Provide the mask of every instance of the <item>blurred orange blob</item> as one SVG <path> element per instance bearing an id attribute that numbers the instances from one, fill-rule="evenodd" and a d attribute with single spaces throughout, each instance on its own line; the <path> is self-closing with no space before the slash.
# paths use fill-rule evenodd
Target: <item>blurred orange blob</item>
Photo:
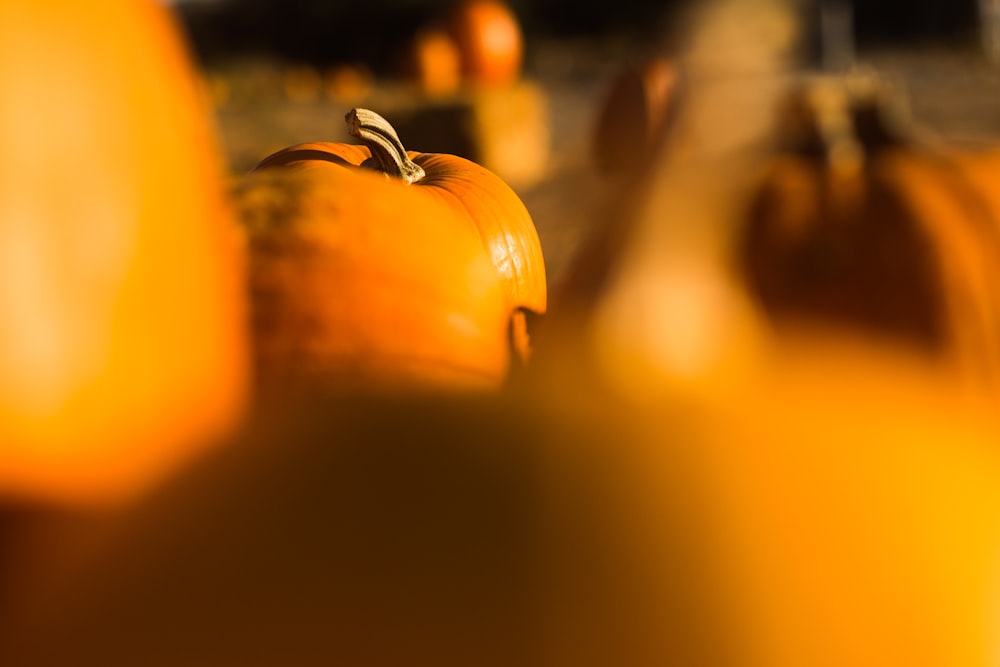
<path id="1" fill-rule="evenodd" d="M 282 82 L 286 98 L 293 103 L 307 103 L 312 102 L 318 98 L 322 87 L 323 81 L 322 77 L 315 67 L 306 63 L 299 63 L 285 68 L 282 74 Z"/>
<path id="2" fill-rule="evenodd" d="M 372 73 L 363 65 L 355 63 L 340 63 L 332 66 L 328 69 L 324 77 L 324 84 L 327 98 L 335 103 L 354 104 L 364 99 L 370 94 L 374 81 Z"/>
<path id="3" fill-rule="evenodd" d="M 505 4 L 496 0 L 466 0 L 453 9 L 449 23 L 449 29 L 459 48 L 464 76 L 472 83 L 490 85 L 513 83 L 520 74 L 523 56 L 523 37 L 519 22 L 510 8 Z"/>
<path id="4" fill-rule="evenodd" d="M 0 3 L 0 142 L 4 147 L 0 162 L 0 495 L 94 504 L 123 499 L 224 432 L 237 416 L 245 385 L 242 272 L 236 228 L 224 197 L 221 164 L 198 80 L 174 22 L 158 2 L 118 0 L 90 3 L 57 0 L 45 3 L 17 1 Z"/>
<path id="5" fill-rule="evenodd" d="M 461 86 L 461 58 L 458 47 L 453 39 L 444 31 L 438 28 L 428 28 L 418 32 L 414 37 L 404 63 L 404 68 L 407 76 L 417 87 L 420 91 L 430 96 L 445 96 L 456 92 Z"/>
<path id="6" fill-rule="evenodd" d="M 659 142 L 672 107 L 676 105 L 676 99 L 680 64 L 662 55 L 651 55 L 619 71 L 610 83 L 595 123 L 592 151 L 596 165 L 603 174 L 633 176 L 646 167 Z"/>
<path id="7" fill-rule="evenodd" d="M 934 365 L 906 352 L 822 336 L 784 343 L 783 350 L 753 393 L 713 414 L 698 454 L 705 477 L 698 483 L 709 499 L 705 518 L 715 554 L 717 596 L 712 605 L 729 619 L 720 623 L 743 665 L 993 665 L 1000 649 L 996 628 L 1000 606 L 1000 451 L 996 447 L 999 424 L 990 397 L 963 391 Z"/>

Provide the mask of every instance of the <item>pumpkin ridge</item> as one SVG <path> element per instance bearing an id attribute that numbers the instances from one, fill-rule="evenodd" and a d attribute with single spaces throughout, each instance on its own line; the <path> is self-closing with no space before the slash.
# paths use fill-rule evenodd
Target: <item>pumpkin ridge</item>
<path id="1" fill-rule="evenodd" d="M 1000 277 L 989 258 L 1000 252 L 1000 238 L 985 194 L 964 179 L 961 169 L 952 157 L 944 155 L 922 154 L 911 156 L 910 174 L 920 168 L 933 175 L 928 179 L 937 185 L 937 198 L 959 212 L 961 225 L 950 224 L 947 220 L 923 216 L 924 224 L 943 247 L 954 249 L 959 242 L 967 250 L 965 261 L 942 256 L 939 269 L 943 277 L 949 284 L 947 306 L 952 311 L 961 310 L 961 315 L 952 315 L 956 322 L 963 322 L 975 317 L 977 334 L 973 343 L 965 332 L 966 327 L 952 326 L 950 332 L 953 346 L 978 346 L 978 358 L 987 360 L 987 364 L 977 363 L 977 370 L 993 376 L 1000 372 L 1000 333 L 994 323 L 1000 318 L 1000 307 L 990 286 Z M 927 197 L 926 187 L 920 191 L 914 190 L 907 198 L 913 208 L 920 208 L 921 197 Z M 983 249 L 986 242 L 993 248 L 992 253 Z M 961 298 L 956 297 L 961 285 Z"/>
<path id="2" fill-rule="evenodd" d="M 471 224 L 478 234 L 488 258 L 497 270 L 501 278 L 511 302 L 511 310 L 521 302 L 521 291 L 518 278 L 520 278 L 517 265 L 513 260 L 515 252 L 509 241 L 509 235 L 500 233 L 503 229 L 490 218 L 490 230 L 485 230 L 481 218 L 477 218 L 469 204 L 461 197 L 447 189 L 438 187 L 438 190 L 449 203 L 463 212 L 464 216 Z M 463 192 L 466 196 L 475 196 L 481 201 L 485 201 L 480 189 L 473 185 Z M 503 236 L 503 242 L 491 240 Z M 502 255 L 496 252 L 496 248 L 503 249 Z"/>
<path id="3" fill-rule="evenodd" d="M 1000 257 L 1000 229 L 994 222 L 986 194 L 967 180 L 961 168 L 953 158 L 946 156 L 925 155 L 924 158 L 930 168 L 936 168 L 943 180 L 947 178 L 947 183 L 957 195 L 956 199 L 968 214 L 966 219 L 973 223 L 977 229 L 988 235 L 992 243 L 996 248 L 996 255 Z"/>
<path id="4" fill-rule="evenodd" d="M 542 252 L 536 229 L 530 213 L 512 189 L 492 172 L 464 158 L 449 155 L 422 153 L 416 161 L 426 168 L 427 177 L 416 185 L 444 192 L 449 202 L 457 201 L 482 238 L 485 250 L 507 284 L 512 305 L 540 314 L 545 312 L 547 297 L 544 275 L 534 278 L 530 276 L 524 261 L 517 261 L 522 254 L 529 254 L 541 263 Z M 515 234 L 505 231 L 506 226 L 498 222 L 499 217 L 509 218 L 514 217 L 517 221 Z M 503 235 L 502 254 L 495 254 L 492 240 Z M 489 211 L 489 229 L 484 229 L 483 215 L 476 215 L 474 210 Z M 450 186 L 456 182 L 461 183 L 461 197 Z M 502 268 L 504 260 L 510 258 L 510 272 Z M 488 178 L 490 187 L 484 187 L 479 181 Z M 471 197 L 476 199 L 475 206 L 464 200 Z M 451 169 L 453 164 L 460 164 L 460 168 Z M 511 242 L 513 236 L 518 247 Z"/>

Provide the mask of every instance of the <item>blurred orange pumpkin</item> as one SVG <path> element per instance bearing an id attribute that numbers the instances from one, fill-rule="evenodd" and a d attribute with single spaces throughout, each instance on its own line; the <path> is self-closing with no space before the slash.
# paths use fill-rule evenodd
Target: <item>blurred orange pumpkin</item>
<path id="1" fill-rule="evenodd" d="M 758 169 L 768 163 L 773 104 L 785 85 L 782 60 L 765 57 L 777 31 L 747 13 L 762 15 L 760 4 L 733 1 L 719 22 L 700 31 L 711 66 L 696 67 L 673 134 L 656 155 L 644 186 L 631 190 L 618 219 L 599 231 L 607 242 L 569 298 L 553 303 L 527 383 L 540 401 L 563 395 L 586 401 L 595 384 L 613 395 L 600 401 L 628 415 L 613 448 L 620 461 L 635 455 L 631 525 L 644 525 L 651 541 L 644 553 L 654 559 L 675 546 L 704 548 L 704 561 L 690 571 L 696 595 L 690 618 L 705 610 L 710 624 L 700 630 L 725 652 L 679 663 L 743 665 L 987 665 L 997 656 L 996 619 L 1000 576 L 1000 462 L 995 393 L 982 392 L 918 346 L 899 346 L 898 339 L 842 330 L 819 318 L 808 328 L 789 320 L 775 328 L 740 271 L 747 207 L 755 199 Z M 958 214 L 955 180 L 969 188 L 974 181 L 953 165 L 950 178 L 930 154 L 894 153 L 890 182 L 924 216 L 947 214 L 917 227 L 988 226 L 988 216 Z M 788 211 L 767 226 L 776 238 L 806 239 L 833 199 L 846 194 L 832 185 L 852 182 L 849 150 L 831 167 L 824 164 L 770 187 L 792 191 L 765 211 Z M 887 230 L 881 244 L 888 268 L 903 253 L 907 270 L 970 261 L 969 277 L 949 272 L 963 286 L 951 299 L 988 297 L 970 306 L 975 314 L 991 312 L 985 259 L 993 246 L 983 235 L 978 252 L 969 231 L 927 234 L 950 258 L 920 265 L 909 240 L 923 234 L 903 232 L 894 246 Z M 659 532 L 660 552 L 654 549 L 660 516 L 675 503 L 679 492 L 693 519 L 685 533 Z M 651 592 L 665 580 L 668 600 L 692 591 L 667 567 L 650 566 L 643 574 Z M 779 266 L 774 288 L 796 289 L 796 269 L 808 266 L 789 263 Z M 908 213 L 892 230 L 907 229 L 912 210 L 886 207 L 888 213 Z M 981 316 L 968 321 L 982 337 L 990 320 Z M 993 206 L 985 197 L 973 196 L 981 214 Z M 667 664 L 671 657 L 651 658 L 641 664 Z M 639 635 L 633 645 L 656 635 L 654 630 Z M 767 271 L 767 257 L 759 257 L 759 272 Z M 846 214 L 835 223 L 853 225 Z M 875 215 L 865 222 L 887 224 Z"/>
<path id="2" fill-rule="evenodd" d="M 807 322 L 853 328 L 912 345 L 965 368 L 976 378 L 993 382 L 1000 379 L 1000 200 L 992 192 L 989 161 L 918 139 L 895 93 L 879 80 L 869 76 L 839 80 L 818 79 L 794 90 L 781 116 L 785 142 L 780 155 L 767 167 L 749 214 L 740 252 L 749 287 L 778 326 Z M 978 158 L 984 166 L 970 167 Z"/>
<path id="3" fill-rule="evenodd" d="M 460 55 L 463 75 L 472 84 L 493 86 L 513 83 L 520 76 L 524 48 L 523 37 L 519 21 L 509 6 L 500 0 L 461 0 L 451 11 L 446 22 L 450 33 L 458 46 Z"/>
<path id="4" fill-rule="evenodd" d="M 675 98 L 680 66 L 673 60 L 661 55 L 651 55 L 637 61 L 619 71 L 609 85 L 595 122 L 592 151 L 596 165 L 603 174 L 614 177 L 630 177 L 640 173 L 646 167 L 660 140 Z"/>
<path id="5" fill-rule="evenodd" d="M 0 4 L 0 142 L 5 147 L 0 162 L 0 495 L 89 503 L 119 500 L 130 495 L 220 435 L 236 418 L 245 389 L 244 305 L 237 227 L 225 200 L 220 160 L 203 94 L 176 25 L 161 4 L 150 0 L 108 0 L 98 3 L 13 1 Z"/>
<path id="6" fill-rule="evenodd" d="M 241 200 L 250 235 L 251 277 L 258 353 L 262 374 L 318 377 L 381 386 L 497 386 L 509 367 L 511 341 L 522 359 L 528 354 L 523 311 L 545 312 L 546 281 L 540 245 L 533 222 L 522 202 L 502 180 L 470 161 L 450 155 L 406 152 L 389 123 L 367 109 L 348 113 L 349 125 L 366 146 L 313 142 L 289 147 L 263 159 L 249 176 Z"/>
<path id="7" fill-rule="evenodd" d="M 461 86 L 461 64 L 458 46 L 449 34 L 442 28 L 435 26 L 429 26 L 418 31 L 413 37 L 402 58 L 401 69 L 405 78 L 414 84 L 421 93 L 431 97 L 440 97 L 449 95 L 459 90 Z"/>

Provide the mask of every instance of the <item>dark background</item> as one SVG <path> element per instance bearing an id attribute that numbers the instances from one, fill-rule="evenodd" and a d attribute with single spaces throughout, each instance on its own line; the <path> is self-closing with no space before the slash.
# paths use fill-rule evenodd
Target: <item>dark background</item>
<path id="1" fill-rule="evenodd" d="M 418 27 L 443 14 L 450 2 L 439 0 L 219 0 L 178 2 L 177 7 L 199 56 L 208 63 L 245 55 L 267 55 L 320 65 L 345 61 L 365 63 L 377 71 L 389 67 L 400 43 Z M 693 0 L 603 0 L 507 0 L 521 21 L 529 49 L 543 39 L 599 39 L 613 37 L 644 43 L 659 39 L 673 16 Z M 853 4 L 855 37 L 860 46 L 975 42 L 978 32 L 977 0 L 855 0 Z M 803 10 L 806 15 L 816 12 L 807 1 Z"/>

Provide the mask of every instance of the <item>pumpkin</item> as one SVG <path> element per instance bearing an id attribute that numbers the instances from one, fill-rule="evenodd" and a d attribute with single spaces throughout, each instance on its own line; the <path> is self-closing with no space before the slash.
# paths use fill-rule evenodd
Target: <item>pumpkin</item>
<path id="1" fill-rule="evenodd" d="M 596 119 L 593 138 L 592 152 L 595 163 L 600 172 L 611 177 L 631 177 L 641 172 L 655 150 L 664 131 L 675 96 L 680 69 L 674 60 L 661 55 L 649 55 L 621 69 L 610 82 Z"/>
<path id="2" fill-rule="evenodd" d="M 778 327 L 814 323 L 853 328 L 918 347 L 948 363 L 967 368 L 975 379 L 994 382 L 1000 369 L 1000 271 L 1000 209 L 988 176 L 995 169 L 970 167 L 979 158 L 923 140 L 904 113 L 901 100 L 883 81 L 866 76 L 844 79 L 817 79 L 793 90 L 783 111 L 785 134 L 779 155 L 766 167 L 751 205 L 739 255 L 752 291 Z"/>
<path id="3" fill-rule="evenodd" d="M 728 198 L 753 182 L 738 135 L 759 141 L 761 126 L 743 127 L 776 93 L 757 68 L 749 86 L 718 75 L 696 80 L 682 114 L 727 109 L 742 123 L 703 126 L 709 151 L 675 165 L 666 155 L 651 174 L 659 186 L 638 196 L 634 243 L 624 245 L 588 315 L 555 330 L 550 365 L 531 364 L 532 382 L 489 397 L 322 397 L 275 413 L 256 413 L 239 447 L 228 447 L 120 518 L 103 550 L 70 576 L 57 595 L 29 596 L 0 633 L 0 659 L 12 664 L 133 664 L 152 654 L 173 665 L 209 656 L 217 663 L 473 664 L 988 665 L 995 656 L 1000 478 L 995 407 L 959 393 L 921 356 L 861 339 L 856 349 L 831 338 L 771 344 L 739 382 L 720 382 L 711 361 L 741 359 L 712 353 L 738 346 L 756 312 L 744 310 L 729 256 L 707 241 L 728 245 L 741 208 Z M 733 0 L 735 18 L 745 18 L 745 0 Z M 719 30 L 730 46 L 733 30 Z"/>
<path id="4" fill-rule="evenodd" d="M 924 349 L 816 322 L 814 326 L 776 325 L 745 278 L 742 251 L 748 210 L 758 193 L 759 169 L 769 170 L 774 108 L 788 81 L 782 58 L 765 57 L 779 32 L 762 18 L 779 3 L 713 2 L 723 13 L 691 32 L 704 51 L 684 54 L 692 67 L 678 116 L 645 177 L 603 229 L 605 254 L 568 300 L 553 300 L 526 383 L 538 397 L 574 392 L 598 394 L 595 383 L 624 404 L 634 430 L 620 433 L 614 452 L 643 452 L 633 498 L 646 498 L 650 531 L 667 499 L 654 491 L 674 487 L 687 497 L 693 522 L 686 533 L 660 538 L 668 545 L 700 544 L 708 555 L 691 578 L 716 584 L 698 597 L 712 624 L 700 630 L 728 652 L 679 663 L 752 665 L 849 664 L 986 665 L 996 656 L 995 618 L 1000 541 L 993 526 L 1000 518 L 997 395 L 968 384 Z M 811 215 L 830 201 L 806 197 L 826 184 L 811 172 L 797 180 L 796 203 Z M 920 179 L 921 201 L 939 211 L 942 185 Z M 644 578 L 654 583 L 663 571 L 650 567 Z M 950 217 L 953 226 L 985 218 Z M 793 239 L 810 226 L 785 229 Z M 962 243 L 957 258 L 974 257 Z M 665 475 L 682 467 L 679 481 Z M 679 448 L 691 458 L 676 459 Z"/>
<path id="5" fill-rule="evenodd" d="M 357 63 L 337 63 L 330 66 L 324 77 L 324 86 L 327 98 L 334 103 L 343 104 L 355 104 L 364 99 L 370 94 L 374 81 L 374 77 L 372 73 L 365 65 Z"/>
<path id="6" fill-rule="evenodd" d="M 543 313 L 546 307 L 546 283 L 541 249 L 533 221 L 521 201 L 502 180 L 470 161 L 451 155 L 406 152 L 391 125 L 375 112 L 357 108 L 346 115 L 349 129 L 366 144 L 310 143 L 288 147 L 263 159 L 249 176 L 241 199 L 249 234 L 256 348 L 262 374 L 271 377 L 327 378 L 334 384 L 359 384 L 380 387 L 496 387 L 509 369 L 511 339 L 518 359 L 527 360 L 526 312 Z"/>
<path id="7" fill-rule="evenodd" d="M 459 49 L 452 37 L 442 28 L 435 26 L 429 26 L 418 31 L 413 37 L 404 55 L 401 70 L 405 78 L 413 84 L 419 92 L 428 97 L 443 97 L 453 94 L 461 88 L 461 66 Z"/>
<path id="8" fill-rule="evenodd" d="M 520 75 L 524 51 L 523 37 L 519 21 L 509 6 L 499 0 L 462 0 L 452 8 L 446 20 L 448 30 L 458 47 L 461 60 L 462 72 L 467 82 L 475 86 L 502 86 L 515 82 Z"/>
<path id="9" fill-rule="evenodd" d="M 564 307 L 590 303 L 607 278 L 612 263 L 621 252 L 636 216 L 635 208 L 649 186 L 642 178 L 649 176 L 667 138 L 676 139 L 671 133 L 670 120 L 681 102 L 678 90 L 681 75 L 679 61 L 661 54 L 643 58 L 621 69 L 612 80 L 597 114 L 592 136 L 591 153 L 596 178 L 600 179 L 595 190 L 594 202 L 601 212 L 593 217 L 600 221 L 581 240 L 570 256 L 568 265 L 553 293 L 553 301 Z"/>
<path id="10" fill-rule="evenodd" d="M 0 624 L 0 660 L 10 665 L 135 664 L 151 654 L 170 664 L 188 664 L 209 654 L 217 664 L 314 663 L 476 665 L 628 664 L 785 665 L 823 664 L 988 665 L 995 648 L 996 569 L 1000 548 L 1000 457 L 995 447 L 998 423 L 989 405 L 967 405 L 927 367 L 867 344 L 855 350 L 817 342 L 771 364 L 741 391 L 696 401 L 643 384 L 640 401 L 581 368 L 591 360 L 577 357 L 540 381 L 497 396 L 321 397 L 257 414 L 237 441 L 116 518 L 97 547 L 16 588 L 8 624 Z"/>
<path id="11" fill-rule="evenodd" d="M 5 2 L 0 7 L 0 136 L 4 146 L 0 169 L 0 496 L 64 503 L 97 504 L 124 501 L 220 437 L 238 419 L 247 382 L 242 263 L 237 224 L 226 199 L 218 147 L 211 129 L 204 93 L 176 24 L 160 2 L 126 0 L 86 3 L 58 0 L 49 3 Z"/>

